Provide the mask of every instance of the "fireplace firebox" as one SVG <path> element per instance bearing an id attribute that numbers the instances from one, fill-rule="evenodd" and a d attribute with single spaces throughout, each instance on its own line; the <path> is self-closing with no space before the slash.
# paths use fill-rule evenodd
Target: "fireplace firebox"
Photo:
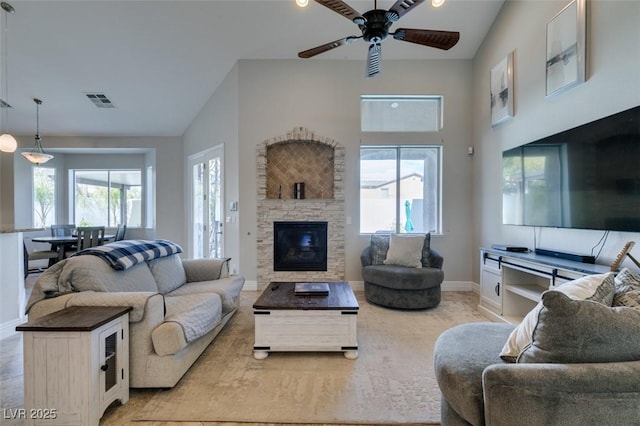
<path id="1" fill-rule="evenodd" d="M 327 271 L 327 222 L 274 222 L 274 271 Z"/>

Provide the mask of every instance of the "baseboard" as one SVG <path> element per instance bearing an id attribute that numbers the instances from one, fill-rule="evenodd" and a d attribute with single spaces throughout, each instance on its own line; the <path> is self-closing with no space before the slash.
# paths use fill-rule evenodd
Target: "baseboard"
<path id="1" fill-rule="evenodd" d="M 245 282 L 242 290 L 245 291 L 256 291 L 258 290 L 257 281 L 253 281 L 245 280 Z"/>
<path id="2" fill-rule="evenodd" d="M 0 340 L 10 337 L 18 333 L 15 329 L 17 326 L 22 324 L 26 322 L 26 318 L 19 318 L 0 324 Z"/>
<path id="3" fill-rule="evenodd" d="M 441 291 L 472 291 L 479 294 L 479 285 L 475 283 L 468 281 L 444 281 L 441 287 Z M 242 291 L 258 291 L 257 281 L 246 280 Z M 354 291 L 364 291 L 364 281 L 348 281 Z"/>
<path id="4" fill-rule="evenodd" d="M 444 281 L 441 286 L 441 291 L 473 291 L 473 283 L 469 281 Z"/>

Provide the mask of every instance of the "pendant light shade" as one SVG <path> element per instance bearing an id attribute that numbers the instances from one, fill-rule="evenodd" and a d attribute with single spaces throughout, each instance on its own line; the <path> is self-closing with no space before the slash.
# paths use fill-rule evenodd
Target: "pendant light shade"
<path id="1" fill-rule="evenodd" d="M 15 138 L 11 135 L 9 134 L 3 134 L 1 135 L 0 136 L 0 151 L 6 152 L 10 153 L 15 151 L 17 147 L 17 142 Z"/>
<path id="2" fill-rule="evenodd" d="M 2 95 L 5 99 L 0 99 L 0 107 L 3 113 L 2 121 L 8 128 L 8 111 L 11 107 L 8 102 L 8 80 L 7 82 L 8 68 L 7 62 L 8 54 L 8 30 L 7 15 L 16 11 L 8 2 L 1 2 L 0 5 L 3 11 L 3 25 L 2 25 L 4 33 L 2 36 L 3 42 L 1 55 L 2 69 Z M 0 151 L 10 153 L 15 151 L 17 147 L 17 141 L 12 135 L 8 133 L 8 129 L 3 129 L 6 133 L 0 134 Z"/>
<path id="3" fill-rule="evenodd" d="M 39 105 L 43 103 L 40 99 L 34 98 L 34 102 L 36 103 L 36 126 L 35 145 L 33 151 L 22 152 L 21 155 L 25 157 L 30 162 L 37 165 L 46 163 L 53 158 L 53 155 L 47 154 L 43 150 L 39 133 Z"/>

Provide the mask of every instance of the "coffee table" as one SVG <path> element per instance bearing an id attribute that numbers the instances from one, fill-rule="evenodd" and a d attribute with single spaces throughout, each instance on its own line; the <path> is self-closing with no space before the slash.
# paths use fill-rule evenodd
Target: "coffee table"
<path id="1" fill-rule="evenodd" d="M 284 351 L 342 351 L 347 359 L 354 359 L 358 358 L 357 331 L 357 318 L 359 306 L 351 287 L 348 282 L 329 282 L 329 294 L 324 296 L 295 296 L 294 291 L 295 282 L 271 282 L 253 305 L 255 327 L 254 358 L 259 359 L 267 359 L 269 352 Z"/>

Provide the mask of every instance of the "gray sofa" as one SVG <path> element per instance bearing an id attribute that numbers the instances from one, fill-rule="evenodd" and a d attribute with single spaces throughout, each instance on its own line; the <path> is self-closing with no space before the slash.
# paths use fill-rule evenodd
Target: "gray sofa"
<path id="1" fill-rule="evenodd" d="M 640 425 L 640 321 L 640 286 L 636 288 L 635 308 L 622 304 L 611 307 L 593 300 L 575 300 L 560 291 L 552 290 L 545 292 L 535 315 L 531 342 L 523 347 L 515 362 L 507 362 L 508 357 L 504 357 L 505 344 L 517 326 L 503 323 L 471 323 L 458 326 L 446 331 L 437 339 L 434 350 L 434 364 L 437 381 L 441 391 L 441 422 L 443 426 L 458 425 L 564 425 Z M 618 285 L 616 281 L 616 301 L 618 298 Z"/>
<path id="2" fill-rule="evenodd" d="M 115 270 L 99 257 L 91 255 L 72 257 L 57 263 L 42 274 L 35 283 L 27 308 L 29 319 L 34 319 L 69 306 L 132 306 L 134 310 L 130 314 L 130 386 L 136 388 L 160 387 L 164 388 L 173 387 L 214 339 L 238 309 L 240 293 L 244 284 L 244 277 L 237 275 L 228 275 L 228 259 L 200 259 L 182 260 L 177 253 L 142 262 L 124 270 Z"/>
<path id="3" fill-rule="evenodd" d="M 443 258 L 437 251 L 430 247 L 430 234 L 426 235 L 420 258 L 421 267 L 411 267 L 400 265 L 384 263 L 389 246 L 390 234 L 374 234 L 371 238 L 371 243 L 361 253 L 362 276 L 364 281 L 365 297 L 371 303 L 391 308 L 406 309 L 424 309 L 433 307 L 438 305 L 441 299 L 441 284 L 444 278 L 444 274 L 442 270 Z"/>

